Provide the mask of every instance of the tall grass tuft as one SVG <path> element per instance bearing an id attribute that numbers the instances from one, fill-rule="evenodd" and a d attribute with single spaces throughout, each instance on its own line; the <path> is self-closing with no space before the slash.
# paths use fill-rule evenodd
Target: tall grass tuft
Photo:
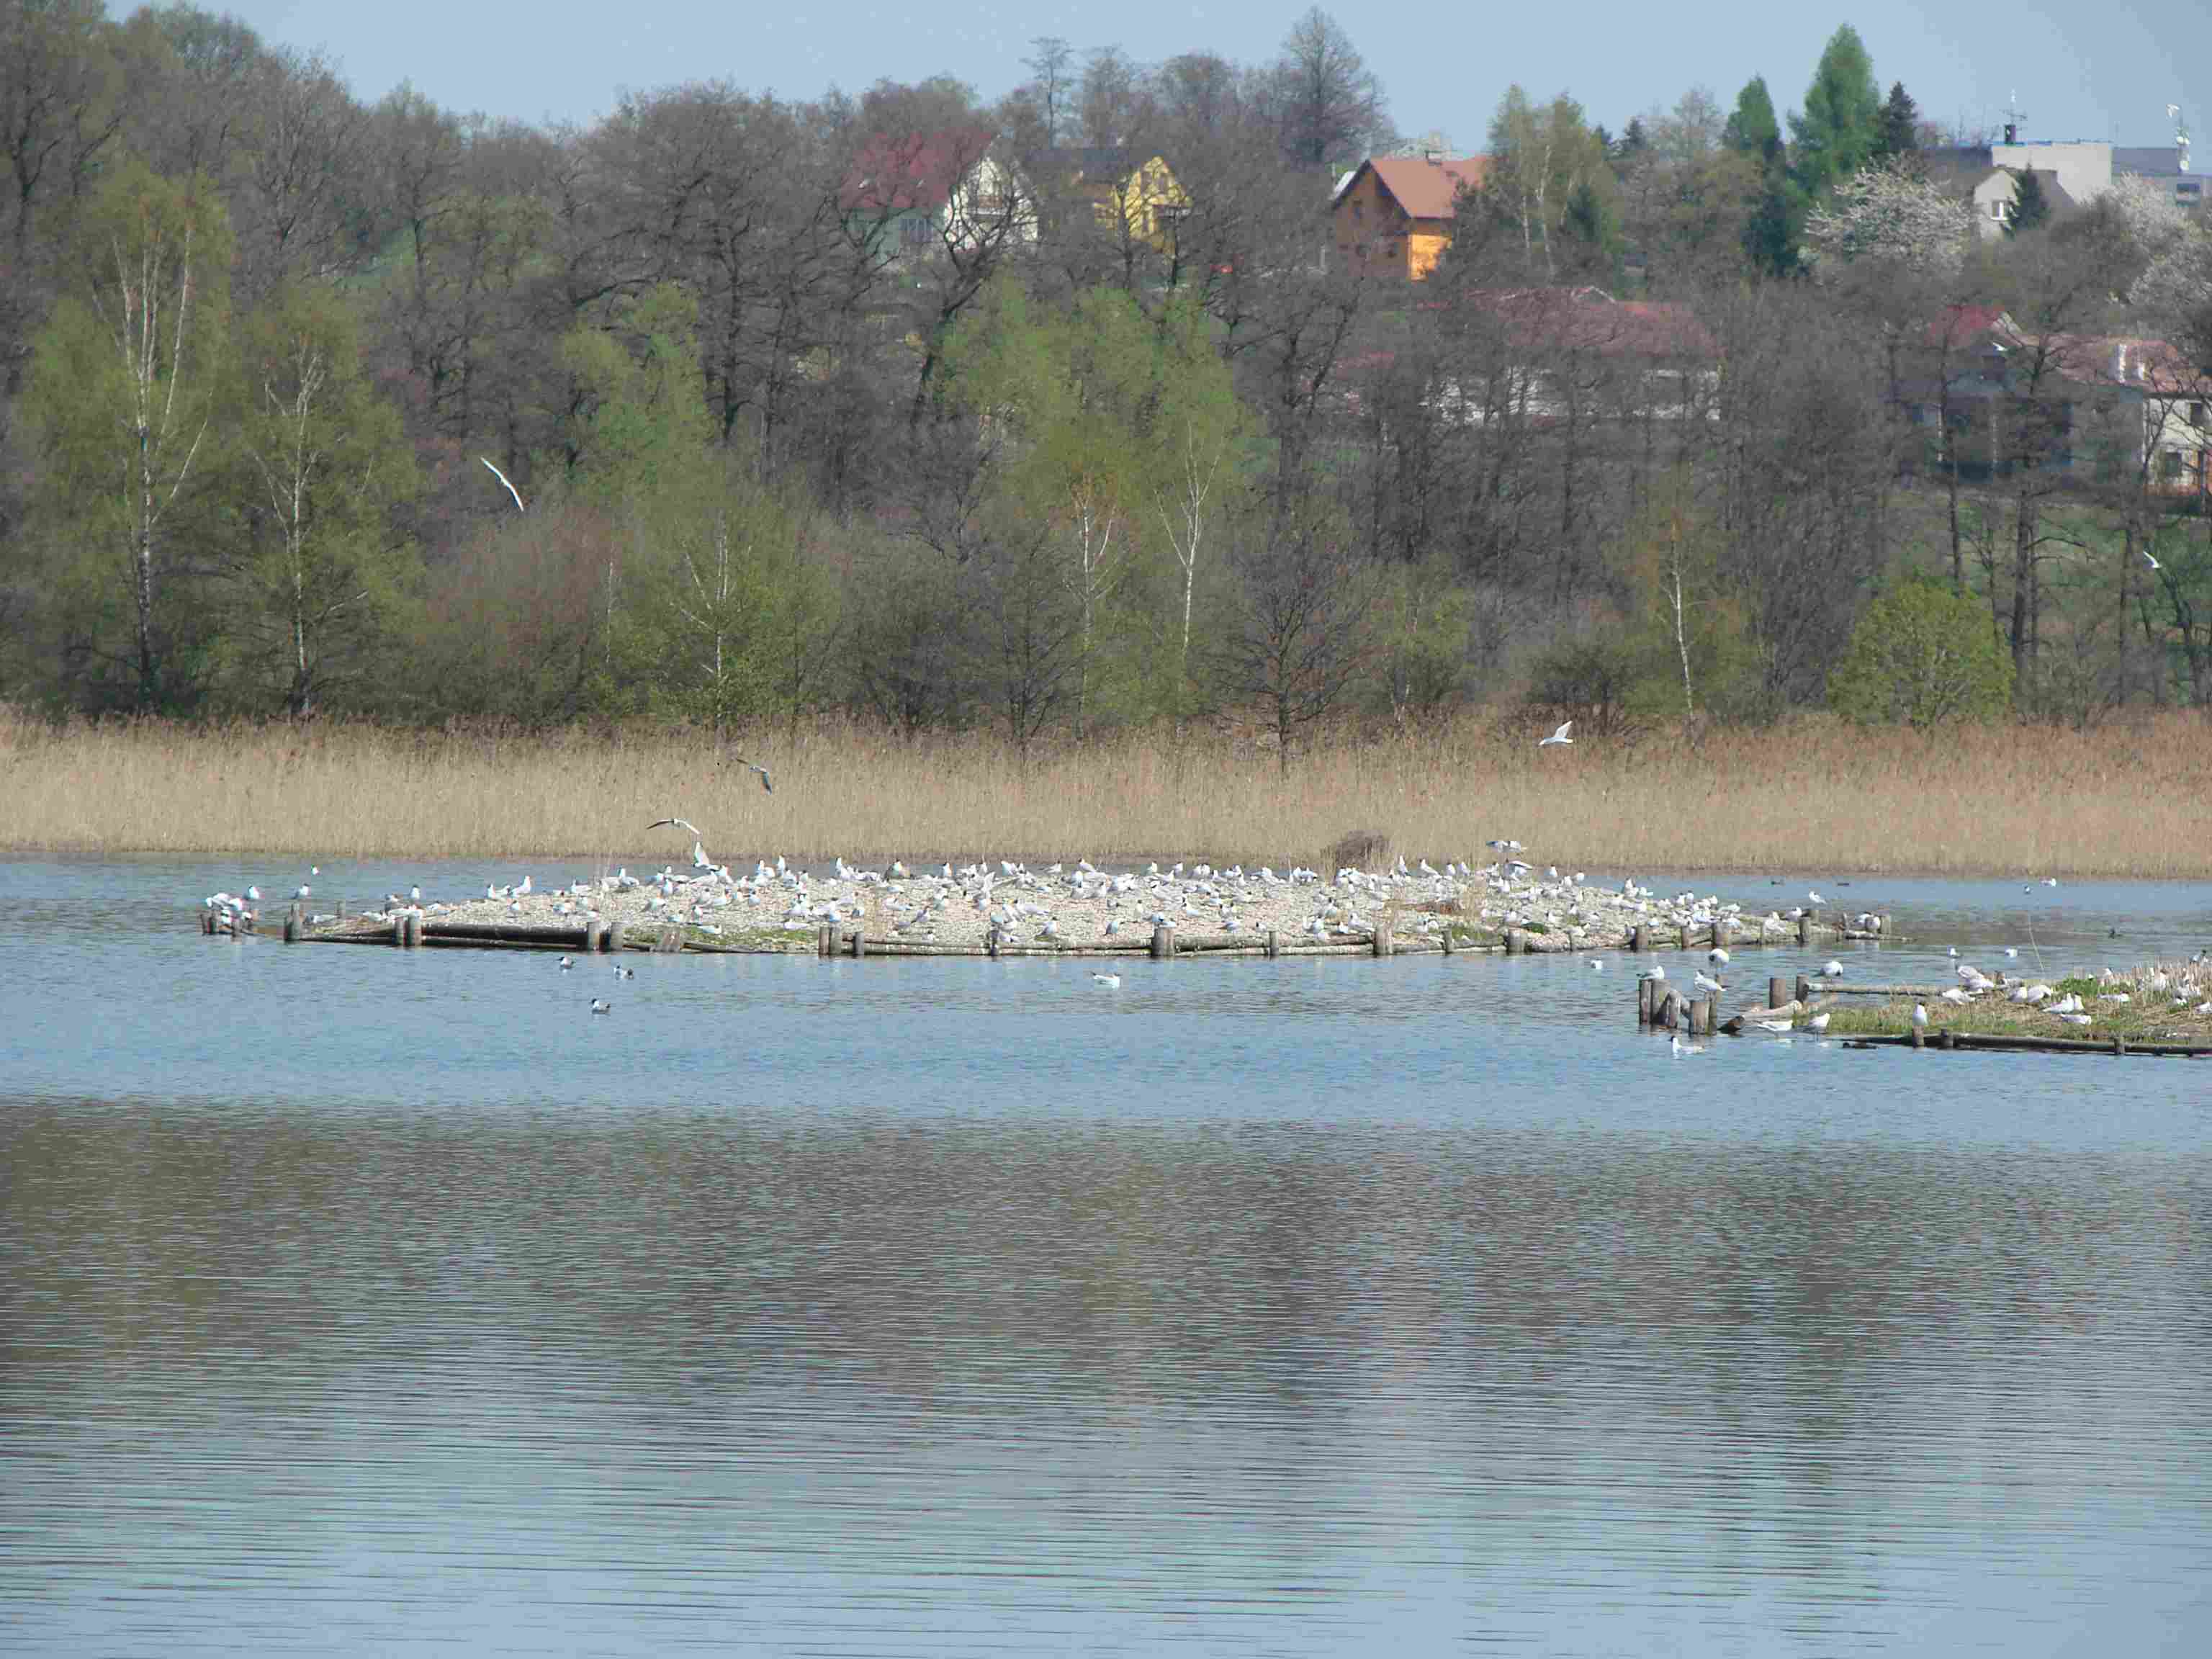
<path id="1" fill-rule="evenodd" d="M 1863 732 L 1824 718 L 1686 744 L 1594 741 L 1538 751 L 1528 733 L 1505 734 L 1473 717 L 1419 738 L 1337 738 L 1298 757 L 1285 778 L 1271 754 L 1233 734 L 1130 734 L 1020 760 L 1005 744 L 979 735 L 902 741 L 863 727 L 824 726 L 744 746 L 775 774 L 775 793 L 720 757 L 711 738 L 687 732 L 418 731 L 347 725 L 51 724 L 0 712 L 0 848 L 78 854 L 286 852 L 327 857 L 592 856 L 656 862 L 688 854 L 688 837 L 645 826 L 671 814 L 694 821 L 718 860 L 1049 857 L 1120 860 L 1163 855 L 1321 866 L 1348 833 L 1372 833 L 1409 858 L 1487 860 L 1488 839 L 1517 839 L 1534 862 L 1595 870 L 1795 869 L 2167 877 L 2212 875 L 2212 744 L 2201 718 L 2178 713 L 2088 734 L 2001 726 L 1941 732 Z"/>

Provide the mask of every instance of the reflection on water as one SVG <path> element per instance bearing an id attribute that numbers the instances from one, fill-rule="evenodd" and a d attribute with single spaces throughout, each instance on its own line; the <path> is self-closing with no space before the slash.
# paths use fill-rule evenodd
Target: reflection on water
<path id="1" fill-rule="evenodd" d="M 1633 1030 L 1627 975 L 1557 960 L 1140 965 L 1109 996 L 1077 964 L 640 959 L 611 1019 L 577 1018 L 588 987 L 536 956 L 284 948 L 186 935 L 173 895 L 223 884 L 216 872 L 0 865 L 0 897 L 74 919 L 11 995 L 0 1130 L 0 1618 L 12 1652 L 230 1652 L 241 1647 L 664 1651 L 690 1646 L 848 1652 L 1085 1647 L 1321 1652 L 1482 1643 L 1539 1651 L 1759 1653 L 2202 1651 L 2211 1548 L 2211 1065 L 1872 1054 L 1762 1040 L 1679 1062 Z M 2183 889 L 2157 925 L 2203 928 L 2212 901 Z M 1935 939 L 1868 973 L 1936 971 Z"/>

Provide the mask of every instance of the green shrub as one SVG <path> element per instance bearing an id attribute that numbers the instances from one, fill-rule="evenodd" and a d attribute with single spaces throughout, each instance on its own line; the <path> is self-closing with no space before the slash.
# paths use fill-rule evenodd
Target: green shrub
<path id="1" fill-rule="evenodd" d="M 1987 720 L 2003 714 L 2010 706 L 2014 679 L 2009 659 L 1995 636 L 1988 614 L 1978 604 L 1934 581 L 1914 577 L 1875 600 L 1854 630 L 1846 654 L 1828 678 L 1829 703 L 1840 714 L 1861 725 L 1904 723 L 1923 730 L 1958 720 Z"/>

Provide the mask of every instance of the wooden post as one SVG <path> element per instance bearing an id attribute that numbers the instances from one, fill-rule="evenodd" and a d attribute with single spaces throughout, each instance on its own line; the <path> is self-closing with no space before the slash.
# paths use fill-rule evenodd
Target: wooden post
<path id="1" fill-rule="evenodd" d="M 1955 1046 L 1954 1031 L 1947 1027 L 1940 1030 L 1937 1039 L 1938 1047 L 1945 1052 L 1953 1051 Z"/>
<path id="2" fill-rule="evenodd" d="M 204 936 L 211 935 L 216 931 L 213 914 L 210 909 L 204 908 L 200 915 L 199 921 L 200 930 Z"/>
<path id="3" fill-rule="evenodd" d="M 1916 1051 L 1925 1048 L 1925 1036 L 1923 1029 L 1917 1024 L 1911 1027 L 1910 1045 Z"/>
<path id="4" fill-rule="evenodd" d="M 1809 912 L 1803 912 L 1797 919 L 1797 943 L 1801 947 L 1809 945 L 1811 937 L 1812 918 Z"/>
<path id="5" fill-rule="evenodd" d="M 1443 954 L 1448 957 L 1453 955 L 1455 948 L 1454 937 L 1450 927 L 1448 923 L 1440 934 L 1441 947 Z"/>
<path id="6" fill-rule="evenodd" d="M 1712 925 L 1711 934 L 1712 947 L 1718 949 L 1727 949 L 1732 942 L 1733 929 L 1729 921 L 1724 917 L 1716 919 Z"/>
<path id="7" fill-rule="evenodd" d="M 1809 980 L 1802 973 L 1796 977 L 1794 994 L 1796 1000 L 1802 1004 L 1809 1004 L 1811 998 L 1811 988 Z"/>
<path id="8" fill-rule="evenodd" d="M 2113 1040 L 2113 1047 L 2112 1051 L 2115 1056 L 2124 1056 L 2127 1052 L 2126 1042 L 2124 1036 L 2116 1036 Z"/>
<path id="9" fill-rule="evenodd" d="M 1680 1020 L 1680 999 L 1675 991 L 1669 989 L 1664 993 L 1658 1009 L 1657 1022 L 1669 1030 L 1677 1030 Z"/>
<path id="10" fill-rule="evenodd" d="M 425 921 L 420 913 L 410 913 L 408 921 L 410 948 L 422 947 L 425 941 Z"/>
<path id="11" fill-rule="evenodd" d="M 994 923 L 990 927 L 987 934 L 987 951 L 989 957 L 995 959 L 1000 956 L 1003 937 L 1003 929 Z"/>
<path id="12" fill-rule="evenodd" d="M 1785 1001 L 1787 988 L 1784 980 L 1778 976 L 1772 976 L 1768 979 L 1767 992 L 1767 1005 L 1770 1009 L 1783 1006 Z"/>
<path id="13" fill-rule="evenodd" d="M 295 902 L 288 910 L 284 921 L 283 936 L 285 944 L 297 943 L 302 931 L 302 913 L 301 905 Z"/>
<path id="14" fill-rule="evenodd" d="M 1702 1017 L 1698 1026 L 1703 1034 L 1710 1036 L 1715 1031 L 1718 1024 L 1718 1008 L 1719 998 L 1717 993 L 1708 993 L 1701 1006 Z"/>
<path id="15" fill-rule="evenodd" d="M 618 920 L 611 922 L 607 927 L 604 948 L 608 953 L 620 953 L 624 948 L 624 924 Z"/>
<path id="16" fill-rule="evenodd" d="M 1651 947 L 1650 934 L 1648 924 L 1638 923 L 1632 932 L 1629 945 L 1630 950 L 1639 954 L 1650 952 Z"/>
<path id="17" fill-rule="evenodd" d="M 1171 960 L 1175 953 L 1174 927 L 1165 921 L 1155 924 L 1151 946 L 1151 956 L 1155 959 Z"/>
<path id="18" fill-rule="evenodd" d="M 1638 981 L 1638 1019 L 1639 1027 L 1645 1027 L 1653 1024 L 1655 996 L 1655 981 L 1640 978 Z"/>
<path id="19" fill-rule="evenodd" d="M 1277 930 L 1271 928 L 1265 933 L 1265 952 L 1267 959 L 1276 959 L 1279 956 L 1279 941 Z M 1450 948 L 1447 943 L 1447 951 Z"/>
<path id="20" fill-rule="evenodd" d="M 605 949 L 605 924 L 596 918 L 587 919 L 586 929 L 585 953 L 589 954 L 603 953 Z"/>
<path id="21" fill-rule="evenodd" d="M 1373 941 L 1373 953 L 1377 957 L 1386 957 L 1394 953 L 1391 924 L 1387 918 L 1379 918 L 1375 925 Z"/>
<path id="22" fill-rule="evenodd" d="M 1875 917 L 1875 932 L 1885 939 L 1888 937 L 1890 931 L 1890 915 L 1886 913 Z"/>
<path id="23" fill-rule="evenodd" d="M 392 918 L 391 927 L 392 942 L 395 947 L 404 948 L 408 944 L 406 920 L 403 915 Z"/>
<path id="24" fill-rule="evenodd" d="M 865 930 L 861 928 L 855 928 L 851 936 L 851 949 L 853 957 L 857 960 L 865 957 L 866 951 Z"/>
<path id="25" fill-rule="evenodd" d="M 1504 953 L 1509 957 L 1523 953 L 1523 942 L 1519 927 L 1510 926 L 1505 928 L 1504 935 Z"/>
<path id="26" fill-rule="evenodd" d="M 834 953 L 834 926 L 828 922 L 818 922 L 817 929 L 817 957 L 823 959 L 829 959 Z"/>
<path id="27" fill-rule="evenodd" d="M 346 899 L 341 898 L 337 901 L 336 913 L 337 920 L 341 922 L 344 921 L 348 915 L 348 907 Z"/>

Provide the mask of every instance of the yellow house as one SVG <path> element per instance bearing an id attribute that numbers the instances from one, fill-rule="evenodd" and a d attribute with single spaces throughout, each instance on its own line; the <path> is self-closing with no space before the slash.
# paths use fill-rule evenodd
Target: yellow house
<path id="1" fill-rule="evenodd" d="M 1333 211 L 1335 244 L 1345 260 L 1374 271 L 1419 281 L 1429 275 L 1450 244 L 1459 191 L 1481 188 L 1489 162 L 1488 156 L 1446 157 L 1432 152 L 1419 156 L 1370 157 L 1344 179 L 1335 193 Z"/>
<path id="2" fill-rule="evenodd" d="M 1073 179 L 1078 191 L 1091 203 L 1097 225 L 1112 232 L 1118 225 L 1122 234 L 1165 250 L 1176 224 L 1190 211 L 1191 200 L 1161 155 L 1136 161 L 1136 152 L 1119 148 L 1080 149 L 1073 152 Z"/>

